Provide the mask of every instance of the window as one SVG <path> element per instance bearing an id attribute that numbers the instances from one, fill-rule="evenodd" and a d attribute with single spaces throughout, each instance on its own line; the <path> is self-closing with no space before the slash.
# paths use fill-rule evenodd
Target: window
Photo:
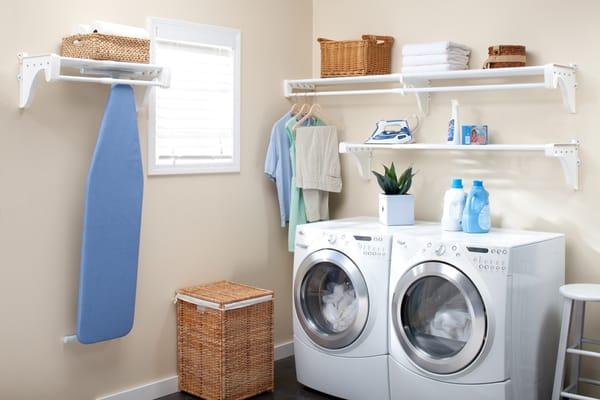
<path id="1" fill-rule="evenodd" d="M 151 62 L 170 68 L 171 78 L 171 88 L 154 88 L 150 100 L 149 117 L 148 164 L 149 174 L 174 174 L 240 172 L 240 55 L 241 33 L 234 29 L 170 20 L 151 18 L 148 22 L 152 40 Z"/>

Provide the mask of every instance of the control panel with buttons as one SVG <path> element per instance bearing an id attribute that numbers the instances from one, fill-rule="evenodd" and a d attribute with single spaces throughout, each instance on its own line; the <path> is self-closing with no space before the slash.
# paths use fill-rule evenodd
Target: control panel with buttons
<path id="1" fill-rule="evenodd" d="M 474 265 L 482 272 L 507 273 L 508 263 L 508 250 L 500 248 L 490 248 L 485 252 L 474 252 L 469 249 L 469 256 Z"/>

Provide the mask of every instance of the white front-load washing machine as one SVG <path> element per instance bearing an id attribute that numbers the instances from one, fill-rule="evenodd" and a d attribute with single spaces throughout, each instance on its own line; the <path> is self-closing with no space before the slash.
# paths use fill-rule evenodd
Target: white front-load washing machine
<path id="1" fill-rule="evenodd" d="M 563 235 L 548 233 L 494 230 L 487 234 L 443 233 L 440 228 L 427 227 L 407 235 L 400 232 L 394 235 L 390 273 L 389 318 L 390 322 L 389 377 L 391 399 L 432 400 L 544 400 L 550 399 L 560 323 L 560 297 L 557 291 L 564 281 L 565 244 Z"/>
<path id="2" fill-rule="evenodd" d="M 411 230 L 415 227 L 399 228 L 389 228 L 376 222 L 374 218 L 355 218 L 302 225 L 297 228 L 294 264 L 293 297 L 293 324 L 296 373 L 299 382 L 316 390 L 346 399 L 361 400 L 389 400 L 387 353 L 388 349 L 387 304 L 391 242 L 393 230 Z"/>

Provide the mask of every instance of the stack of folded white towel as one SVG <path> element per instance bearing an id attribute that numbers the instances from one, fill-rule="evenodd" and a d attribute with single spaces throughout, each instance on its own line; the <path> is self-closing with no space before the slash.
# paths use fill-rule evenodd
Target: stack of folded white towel
<path id="1" fill-rule="evenodd" d="M 438 71 L 461 70 L 468 69 L 469 59 L 471 50 L 466 46 L 453 42 L 448 41 L 444 42 L 437 42 L 421 44 L 407 44 L 402 48 L 403 62 L 402 72 L 423 72 Z"/>
<path id="2" fill-rule="evenodd" d="M 109 35 L 123 36 L 144 39 L 149 39 L 149 34 L 146 29 L 125 25 L 101 21 L 95 21 L 90 24 L 78 24 L 73 29 L 73 34 L 84 34 L 97 33 Z"/>

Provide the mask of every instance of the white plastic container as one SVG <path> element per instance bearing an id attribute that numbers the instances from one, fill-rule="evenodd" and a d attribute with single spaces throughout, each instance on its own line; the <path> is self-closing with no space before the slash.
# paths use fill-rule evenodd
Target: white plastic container
<path id="1" fill-rule="evenodd" d="M 462 222 L 463 212 L 465 207 L 467 195 L 463 189 L 462 179 L 456 178 L 452 180 L 451 188 L 446 191 L 444 198 L 443 216 L 441 221 L 442 229 L 445 231 L 462 231 Z"/>
<path id="2" fill-rule="evenodd" d="M 461 132 L 459 118 L 459 104 L 456 99 L 451 100 L 452 112 L 450 120 L 448 126 L 448 131 L 447 144 L 453 144 L 458 145 L 462 143 L 461 138 Z"/>

